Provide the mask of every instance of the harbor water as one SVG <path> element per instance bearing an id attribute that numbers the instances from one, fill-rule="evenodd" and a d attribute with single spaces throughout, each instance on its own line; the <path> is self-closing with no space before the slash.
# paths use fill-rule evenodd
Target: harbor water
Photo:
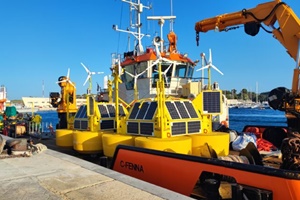
<path id="1" fill-rule="evenodd" d="M 239 132 L 241 132 L 246 125 L 259 125 L 278 126 L 287 126 L 285 115 L 285 113 L 281 111 L 270 109 L 261 109 L 239 108 L 230 108 L 229 113 L 229 118 L 230 128 Z"/>
<path id="2" fill-rule="evenodd" d="M 267 125 L 282 126 L 286 126 L 286 119 L 284 113 L 284 112 L 271 109 L 260 109 L 234 108 L 230 108 L 229 111 L 229 118 L 230 128 L 239 132 L 241 132 L 242 131 L 244 126 L 247 125 Z M 55 125 L 58 123 L 58 119 L 57 112 L 55 111 L 43 111 L 41 112 L 36 113 L 40 115 L 41 115 L 43 122 L 47 122 L 52 124 L 55 129 Z"/>

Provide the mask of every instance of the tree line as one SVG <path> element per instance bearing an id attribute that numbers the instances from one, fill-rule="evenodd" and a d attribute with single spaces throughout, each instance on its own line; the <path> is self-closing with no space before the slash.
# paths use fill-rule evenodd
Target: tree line
<path id="1" fill-rule="evenodd" d="M 265 92 L 258 94 L 254 92 L 248 91 L 248 90 L 244 88 L 238 93 L 239 92 L 235 89 L 229 90 L 223 90 L 223 94 L 225 95 L 227 99 L 233 99 L 246 100 L 250 100 L 254 102 L 258 102 L 267 101 L 268 99 L 269 92 Z"/>

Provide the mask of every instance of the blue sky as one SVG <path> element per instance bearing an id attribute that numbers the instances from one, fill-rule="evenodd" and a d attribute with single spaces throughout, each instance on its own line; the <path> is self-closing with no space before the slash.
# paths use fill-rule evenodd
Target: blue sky
<path id="1" fill-rule="evenodd" d="M 129 23 L 129 5 L 118 0 L 0 0 L 0 59 L 1 73 L 0 84 L 6 86 L 9 100 L 19 99 L 23 96 L 43 96 L 48 97 L 50 92 L 59 92 L 60 89 L 56 82 L 60 76 L 66 75 L 69 67 L 71 80 L 76 83 L 78 94 L 84 94 L 89 84 L 82 86 L 88 76 L 80 63 L 82 62 L 92 71 L 100 71 L 105 73 L 93 76 L 93 92 L 96 93 L 96 81 L 103 88 L 103 77 L 110 74 L 111 58 L 112 53 L 122 53 L 128 50 L 127 34 L 114 31 L 111 25 L 116 24 L 119 28 L 126 29 Z M 173 0 L 173 14 L 177 17 L 174 24 L 174 30 L 178 37 L 178 48 L 180 52 L 187 53 L 192 60 L 200 59 L 200 53 L 208 54 L 210 47 L 212 50 L 213 62 L 224 74 L 223 76 L 214 71 L 212 73 L 212 81 L 217 81 L 220 85 L 221 89 L 230 90 L 234 88 L 239 91 L 244 88 L 255 92 L 257 82 L 259 92 L 264 92 L 280 86 L 291 88 L 293 70 L 296 64 L 294 60 L 285 52 L 285 48 L 275 39 L 270 35 L 261 30 L 257 36 L 251 37 L 245 34 L 242 28 L 234 31 L 218 33 L 212 31 L 200 34 L 200 46 L 196 47 L 194 26 L 197 21 L 217 15 L 241 10 L 245 8 L 249 9 L 268 1 L 258 0 L 244 1 L 238 0 L 216 1 L 184 0 L 186 1 Z M 153 8 L 149 10 L 145 9 L 142 18 L 143 25 L 142 32 L 150 34 L 150 38 L 144 38 L 143 43 L 145 47 L 151 45 L 152 38 L 160 30 L 156 21 L 147 21 L 146 16 L 171 15 L 170 0 L 153 0 L 145 1 L 141 0 L 143 4 L 152 3 Z M 300 0 L 287 0 L 286 2 L 294 11 L 300 17 Z M 167 21 L 164 28 L 165 35 L 169 30 L 169 25 Z M 200 78 L 201 72 L 197 71 L 194 76 Z"/>

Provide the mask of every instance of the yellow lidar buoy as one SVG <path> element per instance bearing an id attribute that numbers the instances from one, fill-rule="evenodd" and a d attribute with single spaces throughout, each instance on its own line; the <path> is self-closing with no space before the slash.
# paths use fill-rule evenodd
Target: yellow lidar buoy
<path id="1" fill-rule="evenodd" d="M 134 136 L 128 135 L 123 135 L 112 133 L 105 133 L 102 135 L 103 145 L 103 154 L 108 157 L 113 157 L 115 150 L 118 145 L 123 145 L 134 146 Z"/>
<path id="2" fill-rule="evenodd" d="M 163 138 L 145 137 L 136 137 L 135 140 L 135 146 L 138 147 L 151 149 L 176 153 L 185 154 L 191 154 L 192 152 L 192 140 L 190 137 L 184 136 L 177 136 L 175 137 L 168 138 L 162 139 Z"/>
<path id="3" fill-rule="evenodd" d="M 56 145 L 60 147 L 64 147 L 73 148 L 73 130 L 67 129 L 56 129 L 55 135 L 56 139 Z"/>
<path id="4" fill-rule="evenodd" d="M 190 138 L 191 136 L 192 142 L 192 155 L 201 156 L 201 147 L 207 143 L 212 149 L 214 149 L 218 157 L 219 156 L 227 156 L 229 153 L 229 148 L 230 138 L 229 133 L 221 132 L 210 132 L 212 133 L 203 134 L 199 134 L 189 135 Z"/>
<path id="5" fill-rule="evenodd" d="M 80 153 L 85 154 L 97 153 L 101 153 L 103 151 L 102 144 L 102 132 L 96 131 L 81 131 L 77 130 L 73 132 L 73 149 Z"/>

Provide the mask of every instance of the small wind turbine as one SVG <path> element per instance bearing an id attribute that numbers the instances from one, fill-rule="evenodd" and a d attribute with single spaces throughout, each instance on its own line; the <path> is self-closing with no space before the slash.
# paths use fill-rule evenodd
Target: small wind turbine
<path id="1" fill-rule="evenodd" d="M 162 73 L 164 76 L 166 83 L 167 87 L 169 84 L 167 79 L 167 75 L 166 75 L 169 70 L 171 67 L 173 63 L 171 63 L 167 69 L 163 72 Z M 154 70 L 157 71 L 158 73 L 158 70 Z"/>
<path id="2" fill-rule="evenodd" d="M 167 80 L 166 73 L 168 72 L 171 67 L 173 63 L 173 62 L 167 59 L 162 57 L 160 51 L 158 47 L 161 45 L 161 38 L 159 37 L 155 37 L 153 41 L 153 42 L 155 46 L 157 56 L 157 60 L 150 65 L 150 66 L 140 73 L 134 75 L 126 71 L 124 72 L 126 73 L 133 78 L 134 78 L 134 89 L 135 99 L 138 99 L 137 81 L 137 80 L 139 76 L 140 76 L 148 70 L 154 66 L 158 64 L 158 63 L 163 61 L 171 63 L 169 67 L 163 72 L 160 72 L 165 76 L 166 82 Z"/>
<path id="3" fill-rule="evenodd" d="M 68 68 L 67 77 L 64 79 L 60 80 L 57 82 L 55 83 L 67 83 L 71 84 L 74 88 L 76 88 L 75 85 L 71 82 L 70 77 L 70 68 Z"/>
<path id="4" fill-rule="evenodd" d="M 161 38 L 158 36 L 154 38 L 153 43 L 155 47 L 156 55 L 157 58 L 155 62 L 154 61 L 150 67 L 152 67 L 163 61 L 168 62 L 166 63 L 170 63 L 169 67 L 163 72 L 156 70 L 154 71 L 159 71 L 157 72 L 163 74 L 167 85 L 168 85 L 167 78 L 166 74 L 174 63 L 174 62 L 168 59 L 162 57 L 160 51 L 159 52 L 159 47 L 161 44 Z"/>
<path id="5" fill-rule="evenodd" d="M 218 72 L 222 75 L 224 75 L 216 66 L 212 64 L 212 56 L 211 49 L 209 49 L 209 61 L 207 62 L 206 58 L 204 53 L 201 54 L 202 59 L 204 59 L 206 64 L 206 65 L 201 68 L 195 71 L 205 70 L 203 69 L 208 69 L 208 87 L 210 90 L 211 86 L 211 74 L 210 69 L 212 68 Z M 202 63 L 204 63 L 203 61 Z"/>
<path id="6" fill-rule="evenodd" d="M 92 89 L 92 75 L 98 74 L 102 74 L 105 72 L 92 72 L 82 63 L 80 64 L 83 66 L 86 71 L 88 75 L 87 78 L 84 83 L 83 86 L 87 83 L 88 80 L 89 82 L 89 86 L 88 93 L 90 93 Z"/>
<path id="7" fill-rule="evenodd" d="M 137 82 L 138 77 L 145 73 L 150 67 L 151 67 L 153 66 L 149 66 L 149 67 L 145 69 L 145 70 L 138 74 L 136 74 L 134 75 L 126 71 L 124 72 L 126 73 L 134 79 L 134 92 L 135 100 L 136 100 L 140 97 L 138 97 Z"/>

